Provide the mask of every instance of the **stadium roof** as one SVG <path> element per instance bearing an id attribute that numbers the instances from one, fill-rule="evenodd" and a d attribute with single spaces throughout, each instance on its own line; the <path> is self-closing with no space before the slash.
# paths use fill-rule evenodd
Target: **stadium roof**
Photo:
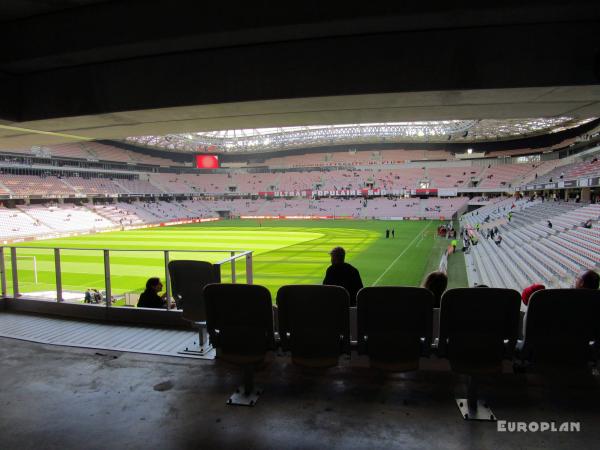
<path id="1" fill-rule="evenodd" d="M 126 142 L 175 151 L 193 152 L 214 151 L 232 153 L 252 153 L 332 145 L 396 143 L 439 143 L 448 142 L 475 143 L 517 139 L 558 132 L 591 122 L 595 118 L 579 119 L 568 117 L 517 119 L 501 120 L 455 120 L 321 125 L 260 128 L 237 129 L 208 131 L 157 136 L 151 135 L 126 138 Z"/>

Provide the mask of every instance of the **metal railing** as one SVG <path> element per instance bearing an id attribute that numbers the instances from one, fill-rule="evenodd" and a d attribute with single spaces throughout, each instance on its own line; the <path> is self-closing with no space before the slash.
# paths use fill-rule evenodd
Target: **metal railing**
<path id="1" fill-rule="evenodd" d="M 12 282 L 12 297 L 16 298 L 22 296 L 19 287 L 18 258 L 17 250 L 53 250 L 54 258 L 56 294 L 56 302 L 63 302 L 63 275 L 61 265 L 61 251 L 102 251 L 106 307 L 111 307 L 112 293 L 110 262 L 111 252 L 162 252 L 163 256 L 167 304 L 166 309 L 169 309 L 169 305 L 172 298 L 170 278 L 168 267 L 171 253 L 225 253 L 229 256 L 214 263 L 219 281 L 221 277 L 223 264 L 231 263 L 231 283 L 237 283 L 236 260 L 245 259 L 246 283 L 253 284 L 253 266 L 252 261 L 253 251 L 243 250 L 180 250 L 120 249 L 88 248 L 65 248 L 29 246 L 25 247 L 7 246 L 0 246 L 0 286 L 2 298 L 9 297 L 8 292 L 7 276 L 5 258 L 6 250 L 10 250 L 10 259 Z"/>

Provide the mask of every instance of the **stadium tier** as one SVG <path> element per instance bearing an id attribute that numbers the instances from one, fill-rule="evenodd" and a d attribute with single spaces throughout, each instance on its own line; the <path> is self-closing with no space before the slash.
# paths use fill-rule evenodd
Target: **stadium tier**
<path id="1" fill-rule="evenodd" d="M 77 192 L 83 194 L 117 194 L 123 192 L 123 188 L 116 184 L 111 179 L 101 178 L 90 178 L 69 177 L 63 178 L 63 182 L 73 188 Z"/>
<path id="2" fill-rule="evenodd" d="M 511 199 L 482 208 L 462 217 L 464 227 L 472 230 L 479 228 L 477 245 L 472 245 L 469 256 L 473 261 L 474 270 L 468 274 L 478 283 L 521 290 L 534 283 L 542 283 L 549 287 L 560 288 L 570 287 L 576 275 L 590 268 L 597 267 L 600 262 L 600 246 L 597 240 L 600 215 L 600 204 L 589 205 L 575 202 L 515 200 Z M 499 244 L 488 234 L 491 229 L 497 229 L 502 239 Z M 591 228 L 585 228 L 586 222 Z"/>
<path id="3" fill-rule="evenodd" d="M 548 182 L 556 182 L 562 180 L 571 180 L 586 177 L 596 177 L 600 176 L 600 162 L 595 158 L 591 161 L 580 162 L 558 167 L 545 174 L 542 176 L 538 176 L 535 183 Z"/>
<path id="4" fill-rule="evenodd" d="M 487 169 L 483 171 L 477 167 L 443 167 L 383 169 L 379 168 L 356 170 L 337 170 L 298 172 L 226 173 L 193 174 L 187 173 L 174 174 L 162 173 L 152 173 L 143 175 L 146 179 L 111 178 L 72 176 L 59 177 L 48 175 L 47 176 L 0 174 L 0 195 L 31 196 L 57 196 L 107 194 L 226 194 L 234 193 L 255 194 L 262 192 L 318 190 L 330 191 L 370 189 L 397 190 L 423 188 L 473 188 L 481 181 L 480 187 L 505 189 L 531 171 L 531 166 L 512 165 Z"/>
<path id="5" fill-rule="evenodd" d="M 72 159 L 80 159 L 88 161 L 103 161 L 164 166 L 176 165 L 174 161 L 166 158 L 152 156 L 96 142 L 85 142 L 83 143 L 76 143 L 45 146 L 35 146 L 28 148 L 14 148 L 3 150 L 3 152 L 33 156 L 40 158 L 55 159 L 65 158 Z"/>
<path id="6" fill-rule="evenodd" d="M 35 236 L 40 236 L 51 233 L 52 229 L 30 216 L 16 209 L 8 209 L 0 206 L 0 239 L 9 239 L 14 237 Z"/>
<path id="7" fill-rule="evenodd" d="M 3 216 L 6 220 L 0 234 L 0 239 L 35 237 L 42 237 L 47 234 L 54 235 L 62 230 L 67 232 L 76 231 L 82 232 L 110 228 L 118 229 L 122 227 L 198 218 L 239 217 L 286 217 L 291 216 L 348 217 L 364 219 L 389 218 L 426 218 L 435 219 L 452 217 L 459 211 L 465 208 L 468 201 L 467 196 L 453 199 L 398 199 L 376 198 L 366 201 L 358 198 L 334 199 L 330 198 L 316 199 L 229 199 L 215 200 L 197 199 L 177 201 L 138 201 L 129 203 L 85 204 L 78 206 L 67 204 L 53 204 L 19 205 L 16 209 L 2 208 Z M 28 219 L 21 224 L 18 222 L 24 218 Z"/>

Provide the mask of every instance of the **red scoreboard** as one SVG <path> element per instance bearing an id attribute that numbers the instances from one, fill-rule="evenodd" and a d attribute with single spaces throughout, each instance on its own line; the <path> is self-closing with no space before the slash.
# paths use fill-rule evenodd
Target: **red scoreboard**
<path id="1" fill-rule="evenodd" d="M 197 154 L 195 157 L 195 167 L 199 169 L 212 169 L 219 168 L 219 162 L 218 155 Z"/>

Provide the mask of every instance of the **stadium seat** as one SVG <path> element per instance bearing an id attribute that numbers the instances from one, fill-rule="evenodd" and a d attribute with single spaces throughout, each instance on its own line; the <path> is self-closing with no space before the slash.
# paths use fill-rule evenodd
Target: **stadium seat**
<path id="1" fill-rule="evenodd" d="M 279 325 L 279 333 L 283 350 L 291 352 L 292 361 L 296 364 L 306 367 L 326 368 L 336 366 L 341 354 L 350 354 L 349 307 L 349 294 L 344 288 L 336 286 L 318 285 L 285 285 L 278 290 L 276 302 L 278 307 Z"/>
<path id="2" fill-rule="evenodd" d="M 361 289 L 357 295 L 358 327 L 358 343 L 359 353 L 368 355 L 371 367 L 384 370 L 401 372 L 418 369 L 420 356 L 427 353 L 430 346 L 432 336 L 433 294 L 426 289 L 415 287 L 370 287 Z"/>
<path id="3" fill-rule="evenodd" d="M 456 399 L 463 418 L 469 420 L 496 420 L 494 415 L 486 403 L 478 399 L 477 390 L 477 380 L 479 376 L 502 372 L 502 359 L 511 356 L 517 339 L 521 296 L 515 290 L 495 288 L 460 288 L 449 290 L 442 296 L 440 318 L 440 335 L 438 349 L 439 354 L 449 360 L 452 370 L 458 373 L 467 375 L 469 380 L 467 398 Z"/>
<path id="4" fill-rule="evenodd" d="M 182 318 L 198 325 L 199 329 L 199 337 L 198 346 L 188 347 L 182 353 L 189 353 L 201 356 L 208 356 L 212 348 L 207 336 L 206 325 L 206 311 L 203 290 L 206 285 L 220 281 L 216 268 L 209 262 L 189 260 L 175 260 L 169 262 L 168 269 L 171 282 L 172 292 L 178 308 L 183 310 Z"/>
<path id="5" fill-rule="evenodd" d="M 531 368 L 542 371 L 547 370 L 567 370 L 571 371 L 587 369 L 589 362 L 595 359 L 590 343 L 594 341 L 597 345 L 600 339 L 600 291 L 587 289 L 549 289 L 536 292 L 531 297 L 525 318 L 524 329 L 524 339 L 518 343 L 519 357 Z"/>
<path id="6" fill-rule="evenodd" d="M 261 392 L 254 384 L 254 372 L 257 367 L 264 363 L 267 352 L 274 349 L 274 334 L 272 304 L 270 292 L 264 286 L 243 284 L 209 284 L 204 289 L 204 296 L 206 304 L 207 328 L 213 345 L 216 349 L 218 359 L 240 366 L 243 370 L 243 383 L 229 399 L 227 404 L 254 406 Z"/>

